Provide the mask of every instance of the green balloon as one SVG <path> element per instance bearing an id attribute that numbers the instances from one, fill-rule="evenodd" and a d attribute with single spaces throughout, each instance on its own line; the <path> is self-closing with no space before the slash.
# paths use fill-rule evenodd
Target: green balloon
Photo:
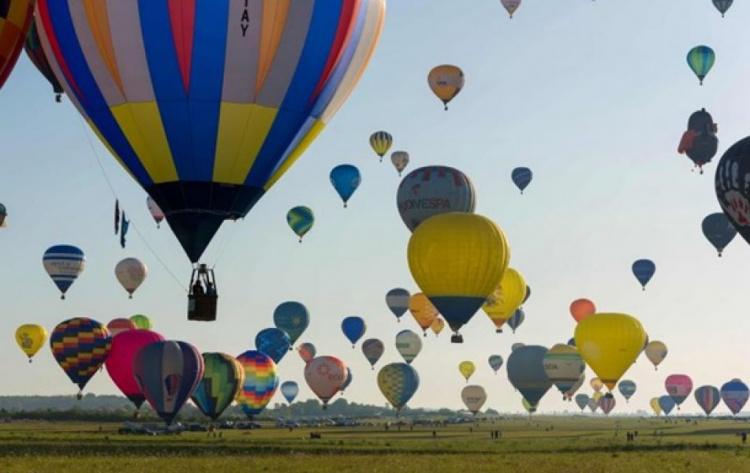
<path id="1" fill-rule="evenodd" d="M 140 314 L 138 315 L 134 315 L 129 318 L 135 324 L 138 329 L 145 329 L 150 330 L 152 327 L 152 323 L 149 317 Z"/>

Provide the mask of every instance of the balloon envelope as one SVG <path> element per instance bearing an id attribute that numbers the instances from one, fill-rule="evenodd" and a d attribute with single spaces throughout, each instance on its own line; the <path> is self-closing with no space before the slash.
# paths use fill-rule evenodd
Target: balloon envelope
<path id="1" fill-rule="evenodd" d="M 34 0 L 4 0 L 0 12 L 0 37 L 2 37 L 2 42 L 0 42 L 0 89 L 3 87 L 14 67 L 23 48 L 25 40 L 29 30 L 34 12 Z"/>
<path id="2" fill-rule="evenodd" d="M 712 68 L 715 62 L 715 53 L 712 48 L 704 45 L 693 47 L 687 54 L 687 62 L 690 68 L 699 79 L 701 85 L 706 76 Z"/>
<path id="3" fill-rule="evenodd" d="M 732 413 L 734 415 L 738 414 L 742 409 L 748 400 L 750 393 L 746 384 L 738 379 L 734 379 L 722 385 L 720 393 L 722 400 Z"/>
<path id="4" fill-rule="evenodd" d="M 556 344 L 546 352 L 543 358 L 543 365 L 545 373 L 549 379 L 564 396 L 578 382 L 585 369 L 585 364 L 581 356 L 575 348 L 562 344 Z"/>
<path id="5" fill-rule="evenodd" d="M 713 386 L 705 385 L 697 388 L 694 392 L 695 400 L 707 416 L 717 407 L 720 401 L 721 397 L 719 389 Z"/>
<path id="6" fill-rule="evenodd" d="M 400 318 L 407 310 L 409 308 L 410 294 L 406 289 L 400 288 L 393 288 L 386 295 L 386 304 L 391 312 L 400 320 Z"/>
<path id="7" fill-rule="evenodd" d="M 438 317 L 436 317 L 433 321 L 430 326 L 430 329 L 434 332 L 436 336 L 443 330 L 445 326 L 445 322 L 442 318 Z"/>
<path id="8" fill-rule="evenodd" d="M 597 403 L 600 409 L 607 415 L 612 411 L 616 404 L 616 401 L 614 397 L 611 393 L 607 393 L 598 400 Z"/>
<path id="9" fill-rule="evenodd" d="M 84 270 L 86 259 L 82 250 L 74 246 L 68 245 L 57 245 L 46 250 L 43 257 L 43 264 L 46 271 L 60 291 L 63 299 L 65 294 L 73 283 Z"/>
<path id="10" fill-rule="evenodd" d="M 512 18 L 514 13 L 522 3 L 522 0 L 501 0 L 501 3 L 508 13 L 511 19 Z"/>
<path id="11" fill-rule="evenodd" d="M 526 400 L 532 405 L 537 405 L 542 398 L 553 384 L 546 374 L 544 367 L 544 358 L 548 351 L 547 347 L 530 345 L 525 345 L 514 350 L 510 355 L 507 361 L 507 371 L 508 379 L 515 389 L 519 391 Z"/>
<path id="12" fill-rule="evenodd" d="M 24 45 L 24 49 L 28 57 L 37 69 L 51 85 L 57 101 L 61 101 L 60 97 L 64 92 L 62 86 L 58 80 L 43 50 L 35 22 L 31 21 L 29 32 Z"/>
<path id="13" fill-rule="evenodd" d="M 28 356 L 29 360 L 42 348 L 47 340 L 47 331 L 43 326 L 36 324 L 25 324 L 18 327 L 15 333 L 15 338 L 18 345 L 24 353 Z"/>
<path id="14" fill-rule="evenodd" d="M 315 346 L 311 343 L 304 343 L 299 346 L 298 351 L 301 357 L 305 363 L 309 363 L 316 355 L 316 350 Z"/>
<path id="15" fill-rule="evenodd" d="M 187 343 L 180 341 L 167 340 L 154 342 L 142 347 L 137 351 L 133 360 L 133 374 L 141 391 L 155 412 L 169 425 L 173 420 L 185 403 L 192 395 L 202 378 L 204 369 L 203 358 L 195 347 Z M 134 332 L 117 335 L 123 336 Z"/>
<path id="16" fill-rule="evenodd" d="M 594 303 L 588 299 L 582 298 L 584 299 L 578 299 L 572 302 L 570 308 L 570 312 L 573 318 L 578 322 L 579 322 L 585 318 L 596 313 L 596 307 Z"/>
<path id="17" fill-rule="evenodd" d="M 395 344 L 397 350 L 407 364 L 410 364 L 419 354 L 422 348 L 422 341 L 420 336 L 416 333 L 410 330 L 403 330 L 397 334 L 395 338 Z"/>
<path id="18" fill-rule="evenodd" d="M 417 323 L 423 331 L 423 334 L 438 318 L 438 311 L 426 295 L 422 293 L 416 293 L 409 298 L 408 309 Z"/>
<path id="19" fill-rule="evenodd" d="M 134 376 L 134 362 L 136 355 L 140 349 L 155 342 L 165 341 L 163 337 L 158 333 L 147 330 L 127 330 L 119 333 L 112 338 L 110 353 L 105 362 L 107 372 L 114 383 L 126 398 L 132 402 L 138 410 L 146 399 Z"/>
<path id="20" fill-rule="evenodd" d="M 630 380 L 621 380 L 618 384 L 618 389 L 623 397 L 628 400 L 633 396 L 636 391 L 637 387 L 636 383 Z"/>
<path id="21" fill-rule="evenodd" d="M 382 157 L 386 154 L 391 147 L 393 142 L 393 138 L 391 134 L 387 132 L 383 131 L 379 131 L 374 133 L 370 136 L 370 144 L 372 148 L 375 152 L 381 159 L 382 162 Z"/>
<path id="22" fill-rule="evenodd" d="M 366 324 L 362 318 L 354 316 L 350 316 L 343 320 L 341 326 L 342 331 L 348 340 L 352 343 L 352 347 L 354 347 L 356 343 L 364 334 L 366 330 Z"/>
<path id="23" fill-rule="evenodd" d="M 487 399 L 487 394 L 485 390 L 482 386 L 474 385 L 469 385 L 462 388 L 461 397 L 467 409 L 473 414 L 477 414 L 485 403 Z"/>
<path id="24" fill-rule="evenodd" d="M 135 324 L 138 329 L 152 329 L 153 325 L 149 317 L 140 314 L 136 315 L 130 316 L 130 320 Z"/>
<path id="25" fill-rule="evenodd" d="M 340 359 L 329 356 L 321 356 L 313 359 L 305 366 L 304 373 L 305 379 L 308 385 L 313 392 L 323 403 L 325 407 L 329 400 L 337 394 L 343 387 L 347 379 L 347 367 Z"/>
<path id="26" fill-rule="evenodd" d="M 504 362 L 502 356 L 498 355 L 491 355 L 488 360 L 488 362 L 490 366 L 495 373 L 501 368 Z"/>
<path id="27" fill-rule="evenodd" d="M 361 183 L 361 176 L 358 168 L 352 165 L 344 164 L 335 167 L 330 174 L 330 181 L 336 191 L 343 201 L 346 208 L 348 202 Z"/>
<path id="28" fill-rule="evenodd" d="M 401 177 L 401 173 L 405 170 L 409 163 L 410 159 L 409 154 L 404 151 L 395 151 L 391 156 L 391 161 L 398 173 Z"/>
<path id="29" fill-rule="evenodd" d="M 378 374 L 377 380 L 379 388 L 388 402 L 398 411 L 412 398 L 419 386 L 419 376 L 415 369 L 410 365 L 403 363 L 393 363 L 382 367 Z"/>
<path id="30" fill-rule="evenodd" d="M 650 341 L 646 346 L 644 351 L 649 361 L 653 364 L 655 368 L 665 359 L 668 353 L 668 349 L 664 343 L 660 341 Z"/>
<path id="31" fill-rule="evenodd" d="M 113 337 L 122 332 L 130 330 L 135 330 L 138 328 L 132 320 L 125 318 L 116 318 L 111 321 L 107 324 L 107 328 L 112 336 Z"/>
<path id="32" fill-rule="evenodd" d="M 151 196 L 147 196 L 147 207 L 158 228 L 161 222 L 163 221 L 165 217 L 164 213 L 158 205 Z"/>
<path id="33" fill-rule="evenodd" d="M 495 326 L 497 333 L 502 333 L 502 327 L 514 314 L 522 304 L 526 293 L 526 284 L 524 278 L 519 272 L 512 268 L 507 268 L 499 284 L 490 295 L 482 306 L 483 311 L 486 313 Z"/>
<path id="34" fill-rule="evenodd" d="M 433 216 L 451 212 L 473 213 L 476 206 L 475 190 L 471 181 L 465 174 L 454 168 L 443 166 L 430 166 L 416 169 L 403 178 L 398 188 L 397 195 L 397 207 L 402 220 L 409 230 L 413 232 L 422 222 Z"/>
<path id="35" fill-rule="evenodd" d="M 634 262 L 632 266 L 632 271 L 637 280 L 638 280 L 644 289 L 655 273 L 656 267 L 653 261 L 645 259 L 641 259 Z"/>
<path id="36" fill-rule="evenodd" d="M 470 361 L 463 361 L 459 363 L 458 369 L 461 375 L 468 381 L 475 371 L 475 364 Z"/>
<path id="37" fill-rule="evenodd" d="M 725 152 L 717 167 L 715 179 L 715 190 L 717 198 L 724 213 L 737 231 L 750 244 L 750 191 L 745 184 L 750 178 L 750 137 L 746 137 L 733 145 Z"/>
<path id="38" fill-rule="evenodd" d="M 165 212 L 166 218 L 191 261 L 196 263 L 223 221 L 243 218 L 305 151 L 348 98 L 367 66 L 382 29 L 386 3 L 382 0 L 343 0 L 332 4 L 301 2 L 256 1 L 251 7 L 229 0 L 206 2 L 142 2 L 137 0 L 85 3 L 75 0 L 38 0 L 37 21 L 44 49 L 72 102 L 126 169 Z"/>
<path id="39" fill-rule="evenodd" d="M 669 415 L 675 406 L 676 405 L 674 401 L 671 397 L 667 395 L 659 396 L 658 402 L 662 412 L 666 415 Z"/>
<path id="40" fill-rule="evenodd" d="M 586 394 L 582 393 L 575 396 L 575 402 L 579 408 L 583 411 L 587 406 L 590 399 L 590 397 Z"/>
<path id="41" fill-rule="evenodd" d="M 658 416 L 662 411 L 660 404 L 660 399 L 657 397 L 651 398 L 650 405 L 654 413 L 654 414 Z"/>
<path id="42" fill-rule="evenodd" d="M 115 273 L 116 277 L 122 286 L 131 296 L 145 280 L 148 272 L 146 265 L 136 258 L 127 258 L 120 261 L 115 268 Z"/>
<path id="43" fill-rule="evenodd" d="M 294 344 L 309 326 L 309 313 L 306 307 L 302 303 L 291 301 L 280 304 L 274 311 L 273 318 L 275 326 L 285 332 L 289 336 L 291 344 Z"/>
<path id="44" fill-rule="evenodd" d="M 507 321 L 508 325 L 512 330 L 514 334 L 516 330 L 525 320 L 525 313 L 523 308 L 519 307 Z"/>
<path id="45" fill-rule="evenodd" d="M 599 377 L 595 377 L 591 379 L 589 383 L 591 388 L 596 392 L 594 393 L 599 393 L 604 386 L 604 384 L 600 378 Z"/>
<path id="46" fill-rule="evenodd" d="M 241 364 L 232 356 L 222 353 L 203 353 L 204 369 L 203 375 L 191 398 L 203 414 L 215 421 L 219 418 L 226 408 L 228 408 L 237 397 L 244 382 L 245 372 Z"/>
<path id="47" fill-rule="evenodd" d="M 299 391 L 299 388 L 297 383 L 293 381 L 287 381 L 282 383 L 280 389 L 282 394 L 289 404 L 291 404 L 297 396 Z"/>
<path id="48" fill-rule="evenodd" d="M 707 239 L 716 249 L 720 257 L 724 249 L 734 238 L 738 231 L 733 227 L 729 220 L 723 212 L 709 214 L 702 222 L 702 231 Z"/>
<path id="49" fill-rule="evenodd" d="M 713 4 L 722 15 L 723 18 L 725 16 L 724 15 L 729 9 L 732 5 L 734 0 L 713 0 Z"/>
<path id="50" fill-rule="evenodd" d="M 100 322 L 87 318 L 74 318 L 63 321 L 54 328 L 50 336 L 49 343 L 53 354 L 57 362 L 73 383 L 77 385 L 82 391 L 88 382 L 100 369 L 109 355 L 112 339 L 106 328 Z"/>
<path id="51" fill-rule="evenodd" d="M 675 374 L 667 377 L 665 381 L 665 388 L 668 394 L 679 408 L 679 407 L 686 398 L 692 393 L 693 383 L 689 376 L 682 374 Z"/>
<path id="52" fill-rule="evenodd" d="M 459 67 L 451 65 L 441 65 L 432 69 L 428 75 L 428 83 L 433 93 L 444 103 L 445 110 L 449 110 L 447 104 L 460 93 L 464 86 L 464 73 Z"/>
<path id="53" fill-rule="evenodd" d="M 291 342 L 290 338 L 286 332 L 278 328 L 267 328 L 259 332 L 255 338 L 256 350 L 271 357 L 275 363 L 279 363 L 287 353 L 291 346 Z"/>
<path id="54" fill-rule="evenodd" d="M 374 369 L 374 366 L 384 353 L 384 345 L 382 341 L 378 339 L 368 339 L 363 342 L 362 347 L 362 351 L 365 357 Z"/>
<path id="55" fill-rule="evenodd" d="M 533 176 L 531 169 L 524 167 L 520 167 L 514 169 L 511 174 L 512 180 L 521 192 L 522 193 L 528 186 L 531 183 Z"/>
<path id="56" fill-rule="evenodd" d="M 301 242 L 303 238 L 312 228 L 314 224 L 314 213 L 309 207 L 303 206 L 298 206 L 289 210 L 286 217 L 289 226 L 295 234 L 299 237 L 299 241 Z"/>
<path id="57" fill-rule="evenodd" d="M 249 350 L 236 357 L 244 371 L 244 381 L 237 397 L 237 402 L 247 416 L 251 417 L 262 412 L 277 390 L 279 383 L 276 364 L 270 357 L 258 351 Z"/>

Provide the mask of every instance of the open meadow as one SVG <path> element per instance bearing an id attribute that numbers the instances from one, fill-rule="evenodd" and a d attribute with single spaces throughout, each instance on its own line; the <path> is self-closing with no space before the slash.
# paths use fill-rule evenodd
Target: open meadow
<path id="1" fill-rule="evenodd" d="M 647 471 L 670 472 L 721 472 L 750 471 L 750 447 L 746 447 L 738 434 L 750 427 L 746 422 L 726 420 L 699 420 L 697 425 L 681 419 L 666 421 L 662 419 L 564 417 L 539 417 L 531 420 L 519 418 L 434 428 L 428 426 L 402 427 L 400 431 L 393 425 L 387 432 L 382 423 L 372 427 L 328 427 L 314 430 L 321 433 L 321 439 L 310 439 L 310 429 L 287 430 L 264 424 L 263 428 L 249 431 L 222 430 L 220 436 L 203 432 L 184 432 L 178 435 L 162 436 L 123 435 L 116 433 L 121 424 L 35 422 L 3 424 L 0 428 L 0 469 L 3 473 L 70 472 L 125 472 L 280 471 L 325 472 L 372 471 L 389 473 L 423 471 L 437 472 L 469 469 L 473 472 L 634 472 Z M 639 431 L 633 443 L 626 440 L 626 431 Z M 503 438 L 492 440 L 490 431 L 500 429 Z"/>

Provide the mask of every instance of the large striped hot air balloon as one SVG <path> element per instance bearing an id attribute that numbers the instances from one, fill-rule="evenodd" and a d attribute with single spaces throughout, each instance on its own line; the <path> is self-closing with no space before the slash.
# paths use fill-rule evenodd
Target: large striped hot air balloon
<path id="1" fill-rule="evenodd" d="M 289 1 L 268 0 L 150 1 L 129 0 L 84 2 L 77 0 L 38 0 L 37 26 L 45 53 L 72 102 L 129 173 L 158 204 L 190 260 L 196 264 L 224 220 L 242 219 L 262 196 L 284 175 L 342 106 L 361 77 L 378 42 L 385 15 L 385 0 Z"/>
<path id="2" fill-rule="evenodd" d="M 4 0 L 0 2 L 0 88 L 2 88 L 13 69 L 23 48 L 32 21 L 34 10 L 34 0 Z"/>
<path id="3" fill-rule="evenodd" d="M 43 265 L 46 271 L 60 291 L 61 295 L 61 299 L 65 299 L 65 294 L 73 283 L 84 270 L 86 259 L 82 250 L 74 246 L 68 245 L 56 245 L 45 251 L 43 258 Z"/>
<path id="4" fill-rule="evenodd" d="M 222 353 L 203 353 L 204 369 L 203 376 L 191 398 L 203 414 L 215 421 L 219 418 L 224 411 L 236 398 L 244 382 L 245 372 L 240 362 L 232 356 Z"/>
<path id="5" fill-rule="evenodd" d="M 250 418 L 261 413 L 273 396 L 278 388 L 279 382 L 276 365 L 270 357 L 258 351 L 250 350 L 238 356 L 237 359 L 244 369 L 245 376 L 244 381 L 237 397 L 237 401 L 245 414 Z"/>
<path id="6" fill-rule="evenodd" d="M 110 352 L 112 339 L 107 329 L 100 322 L 87 318 L 72 318 L 64 321 L 57 325 L 51 333 L 49 342 L 53 355 L 60 366 L 73 383 L 80 388 L 77 398 L 82 399 L 82 391 L 91 378 L 97 373 L 104 363 Z"/>

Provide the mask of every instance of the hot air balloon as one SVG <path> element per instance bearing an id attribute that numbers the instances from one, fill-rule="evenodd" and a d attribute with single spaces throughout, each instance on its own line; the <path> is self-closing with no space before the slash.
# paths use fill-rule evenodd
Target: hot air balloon
<path id="1" fill-rule="evenodd" d="M 410 330 L 403 330 L 397 334 L 395 338 L 395 344 L 397 350 L 407 364 L 410 364 L 419 354 L 422 348 L 422 341 L 418 334 Z"/>
<path id="2" fill-rule="evenodd" d="M 567 393 L 579 380 L 585 369 L 585 364 L 581 356 L 575 348 L 562 344 L 556 344 L 545 353 L 543 357 L 543 368 L 546 375 L 549 379 L 567 399 Z"/>
<path id="3" fill-rule="evenodd" d="M 750 243 L 750 190 L 744 185 L 750 177 L 750 137 L 746 137 L 736 143 L 725 152 L 717 167 L 715 182 L 715 189 L 717 198 L 725 214 L 734 227 L 745 240 Z"/>
<path id="4" fill-rule="evenodd" d="M 521 305 L 526 292 L 526 283 L 521 274 L 513 268 L 507 268 L 499 284 L 490 295 L 482 306 L 482 310 L 486 313 L 495 326 L 497 333 L 502 333 L 502 327 Z"/>
<path id="5" fill-rule="evenodd" d="M 567 345 L 574 347 L 576 346 L 574 337 L 568 340 Z"/>
<path id="6" fill-rule="evenodd" d="M 105 327 L 97 321 L 87 318 L 74 318 L 63 321 L 54 328 L 51 334 L 49 342 L 53 355 L 60 366 L 73 383 L 79 386 L 78 400 L 82 398 L 82 391 L 88 382 L 102 366 L 110 352 L 112 338 Z"/>
<path id="7" fill-rule="evenodd" d="M 605 415 L 608 415 L 616 405 L 616 401 L 614 397 L 611 393 L 607 393 L 601 397 L 597 402 L 599 408 L 603 411 Z"/>
<path id="8" fill-rule="evenodd" d="M 420 288 L 438 310 L 454 332 L 451 342 L 462 343 L 463 339 L 458 333 L 461 327 L 468 322 L 499 285 L 508 266 L 510 252 L 504 233 L 490 220 L 479 215 L 454 212 L 430 217 L 413 232 L 408 245 L 408 260 L 411 273 Z"/>
<path id="9" fill-rule="evenodd" d="M 419 377 L 417 371 L 410 365 L 403 363 L 392 363 L 382 367 L 378 374 L 377 381 L 382 394 L 398 413 L 404 405 L 405 406 L 415 393 L 419 386 Z"/>
<path id="10" fill-rule="evenodd" d="M 718 149 L 718 139 L 716 135 L 718 128 L 712 117 L 704 108 L 691 114 L 688 123 L 688 128 L 683 134 L 678 149 L 679 154 L 686 154 L 695 166 L 699 168 L 701 174 L 703 174 L 703 166 L 711 161 L 716 154 Z"/>
<path id="11" fill-rule="evenodd" d="M 511 346 L 511 352 L 513 352 L 522 347 L 526 344 L 518 342 L 520 343 L 515 343 L 512 345 Z"/>
<path id="12" fill-rule="evenodd" d="M 628 401 L 635 394 L 637 387 L 636 383 L 630 380 L 621 380 L 617 386 L 619 391 L 624 398 Z"/>
<path id="13" fill-rule="evenodd" d="M 668 353 L 668 349 L 664 343 L 660 341 L 650 341 L 646 346 L 644 350 L 646 356 L 649 360 L 654 366 L 656 371 L 658 366 L 666 357 Z"/>
<path id="14" fill-rule="evenodd" d="M 692 48 L 687 55 L 687 62 L 690 68 L 698 78 L 701 86 L 706 76 L 712 68 L 715 62 L 715 53 L 710 47 L 703 45 Z"/>
<path id="15" fill-rule="evenodd" d="M 64 92 L 62 86 L 56 77 L 44 53 L 35 23 L 31 21 L 29 32 L 24 45 L 24 49 L 28 57 L 37 69 L 49 83 L 52 87 L 56 102 L 61 102 L 61 96 Z"/>
<path id="16" fill-rule="evenodd" d="M 578 322 L 579 322 L 585 318 L 596 313 L 596 308 L 594 303 L 588 299 L 582 298 L 583 299 L 578 299 L 572 302 L 570 306 L 570 312 L 573 318 Z"/>
<path id="17" fill-rule="evenodd" d="M 157 228 L 160 228 L 160 223 L 164 220 L 165 216 L 164 213 L 159 206 L 153 199 L 150 195 L 147 198 L 147 207 L 152 217 L 157 225 Z"/>
<path id="18" fill-rule="evenodd" d="M 232 356 L 222 353 L 203 353 L 204 370 L 202 378 L 192 395 L 192 400 L 203 414 L 215 421 L 219 418 L 226 408 L 230 406 L 237 397 L 244 383 L 245 372 L 242 365 Z"/>
<path id="19" fill-rule="evenodd" d="M 713 386 L 706 385 L 698 387 L 694 392 L 694 395 L 697 403 L 703 410 L 708 417 L 714 409 L 718 406 L 721 398 L 719 389 Z"/>
<path id="20" fill-rule="evenodd" d="M 316 354 L 316 350 L 315 346 L 311 343 L 303 343 L 298 347 L 298 351 L 301 357 L 306 364 L 310 362 L 314 358 Z"/>
<path id="21" fill-rule="evenodd" d="M 107 328 L 113 338 L 118 334 L 130 330 L 135 330 L 138 328 L 132 320 L 125 318 L 116 318 L 111 321 L 107 324 Z"/>
<path id="22" fill-rule="evenodd" d="M 408 153 L 404 151 L 395 151 L 391 156 L 391 161 L 398 173 L 399 177 L 409 164 L 410 158 Z"/>
<path id="23" fill-rule="evenodd" d="M 586 394 L 582 394 L 575 395 L 575 401 L 577 405 L 581 410 L 582 411 L 586 408 L 590 399 L 590 397 Z"/>
<path id="24" fill-rule="evenodd" d="M 600 313 L 589 316 L 577 324 L 575 332 L 576 345 L 585 362 L 611 391 L 619 380 L 633 363 L 642 350 L 645 342 L 646 334 L 640 322 L 633 317 L 625 314 L 609 313 Z"/>
<path id="25" fill-rule="evenodd" d="M 521 0 L 501 0 L 501 3 L 508 13 L 510 18 L 512 19 L 514 13 L 518 8 L 521 4 Z"/>
<path id="26" fill-rule="evenodd" d="M 323 403 L 323 409 L 326 409 L 328 401 L 332 398 L 342 389 L 347 378 L 347 368 L 345 364 L 337 358 L 329 356 L 322 356 L 315 358 L 308 363 L 304 370 L 305 379 L 308 385 L 313 392 Z"/>
<path id="27" fill-rule="evenodd" d="M 395 288 L 386 293 L 386 303 L 389 309 L 396 317 L 400 323 L 400 317 L 409 309 L 410 293 L 406 289 L 400 288 Z"/>
<path id="28" fill-rule="evenodd" d="M 571 401 L 576 392 L 582 387 L 586 379 L 585 374 L 586 373 L 582 373 L 578 380 L 573 385 L 569 390 L 564 393 L 564 398 L 566 397 L 568 401 Z"/>
<path id="29" fill-rule="evenodd" d="M 346 209 L 349 200 L 357 189 L 361 183 L 361 176 L 359 170 L 353 165 L 344 164 L 335 167 L 330 174 L 330 181 L 336 191 L 343 201 Z"/>
<path id="30" fill-rule="evenodd" d="M 592 397 L 589 400 L 587 405 L 593 414 L 598 408 L 598 399 L 596 399 Z"/>
<path id="31" fill-rule="evenodd" d="M 65 294 L 73 283 L 84 270 L 86 259 L 82 250 L 74 246 L 66 245 L 58 245 L 49 248 L 44 254 L 43 259 L 43 264 L 46 271 L 61 292 L 61 299 L 65 299 Z"/>
<path id="32" fill-rule="evenodd" d="M 433 93 L 443 102 L 445 110 L 448 111 L 448 103 L 459 94 L 464 86 L 465 81 L 463 72 L 459 67 L 451 65 L 441 65 L 432 69 L 428 75 L 428 83 Z"/>
<path id="33" fill-rule="evenodd" d="M 138 410 L 146 399 L 134 376 L 134 362 L 137 352 L 142 348 L 152 343 L 164 341 L 164 337 L 157 333 L 149 330 L 128 330 L 119 333 L 113 337 L 109 355 L 104 363 L 108 374 L 114 383 L 126 398 L 132 402 Z"/>
<path id="34" fill-rule="evenodd" d="M 18 345 L 27 356 L 29 360 L 30 364 L 33 357 L 44 345 L 47 340 L 47 331 L 43 326 L 36 324 L 25 324 L 18 327 L 15 333 L 15 338 Z"/>
<path id="35" fill-rule="evenodd" d="M 0 228 L 4 228 L 7 226 L 6 223 L 6 219 L 8 215 L 7 210 L 7 209 L 4 205 L 0 203 Z"/>
<path id="36" fill-rule="evenodd" d="M 379 131 L 374 133 L 370 136 L 370 144 L 372 148 L 379 157 L 381 162 L 384 155 L 388 152 L 391 147 L 393 142 L 393 138 L 391 134 L 387 132 L 383 131 Z"/>
<path id="37" fill-rule="evenodd" d="M 443 166 L 430 166 L 419 168 L 410 172 L 400 183 L 397 193 L 397 207 L 402 220 L 409 230 L 413 232 L 422 222 L 433 216 L 451 212 L 458 212 L 473 213 L 476 206 L 475 190 L 471 181 L 467 176 L 457 169 Z"/>
<path id="38" fill-rule="evenodd" d="M 309 313 L 306 307 L 301 303 L 293 301 L 288 301 L 279 305 L 274 311 L 273 317 L 274 325 L 285 332 L 289 337 L 291 345 L 296 342 L 309 325 Z"/>
<path id="39" fill-rule="evenodd" d="M 34 0 L 3 0 L 0 10 L 0 36 L 2 40 L 0 43 L 0 89 L 2 88 L 13 69 L 24 46 L 24 42 L 29 31 L 34 11 Z"/>
<path id="40" fill-rule="evenodd" d="M 365 357 L 371 365 L 373 371 L 375 365 L 382 356 L 384 352 L 384 345 L 382 341 L 378 339 L 368 339 L 363 342 L 362 347 L 362 351 Z"/>
<path id="41" fill-rule="evenodd" d="M 293 381 L 287 381 L 281 384 L 280 390 L 282 394 L 289 404 L 291 405 L 298 394 L 299 390 L 298 384 Z"/>
<path id="42" fill-rule="evenodd" d="M 720 212 L 708 215 L 702 222 L 702 231 L 709 242 L 716 248 L 720 258 L 724 249 L 736 236 L 737 231 L 732 225 L 724 213 Z"/>
<path id="43" fill-rule="evenodd" d="M 496 374 L 498 373 L 497 372 L 502 366 L 504 362 L 502 356 L 498 355 L 491 355 L 488 360 L 488 362 L 491 368 L 494 372 Z"/>
<path id="44" fill-rule="evenodd" d="M 511 174 L 512 180 L 516 186 L 520 191 L 522 195 L 524 191 L 532 181 L 533 175 L 531 169 L 524 167 L 518 167 L 513 170 Z"/>
<path id="45" fill-rule="evenodd" d="M 591 397 L 598 403 L 598 402 L 604 394 L 603 392 L 597 391 L 593 393 Z"/>
<path id="46" fill-rule="evenodd" d="M 232 402 L 237 399 L 244 382 L 245 374 L 244 368 L 236 358 L 223 353 L 203 353 L 204 369 L 203 377 L 196 388 L 191 398 L 197 407 L 207 416 L 215 421 Z"/>
<path id="47" fill-rule="evenodd" d="M 143 395 L 160 418 L 170 425 L 183 406 L 192 395 L 203 377 L 204 367 L 203 359 L 198 350 L 190 344 L 180 341 L 167 340 L 154 342 L 139 349 L 135 354 L 133 361 L 133 375 Z"/>
<path id="48" fill-rule="evenodd" d="M 138 329 L 152 329 L 153 325 L 149 317 L 141 314 L 130 316 L 130 320 L 135 324 Z"/>
<path id="49" fill-rule="evenodd" d="M 593 389 L 595 393 L 599 393 L 604 386 L 604 384 L 600 378 L 599 377 L 595 377 L 590 380 L 589 384 L 592 389 Z"/>
<path id="50" fill-rule="evenodd" d="M 658 397 L 655 397 L 650 399 L 650 406 L 652 409 L 655 415 L 658 416 L 662 411 Z"/>
<path id="51" fill-rule="evenodd" d="M 463 388 L 461 392 L 461 397 L 466 407 L 472 414 L 476 415 L 485 403 L 487 399 L 487 394 L 485 390 L 482 386 L 474 385 L 468 385 Z"/>
<path id="52" fill-rule="evenodd" d="M 426 331 L 438 318 L 438 312 L 437 310 L 427 296 L 422 293 L 416 293 L 418 294 L 411 295 L 408 304 L 408 309 L 422 330 L 424 335 L 426 336 Z"/>
<path id="53" fill-rule="evenodd" d="M 678 407 L 678 411 L 682 402 L 692 393 L 693 383 L 689 376 L 682 374 L 675 374 L 667 377 L 665 381 L 665 388 L 668 394 Z"/>
<path id="54" fill-rule="evenodd" d="M 675 406 L 675 402 L 669 395 L 664 395 L 659 397 L 658 401 L 662 412 L 666 415 L 669 415 Z"/>
<path id="55" fill-rule="evenodd" d="M 345 318 L 342 322 L 341 327 L 342 331 L 346 337 L 352 344 L 352 348 L 354 348 L 356 343 L 364 334 L 366 330 L 366 324 L 362 318 L 354 316 L 350 316 Z"/>
<path id="56" fill-rule="evenodd" d="M 273 359 L 274 363 L 278 364 L 290 349 L 292 344 L 289 336 L 285 331 L 278 328 L 268 328 L 262 330 L 256 335 L 255 340 L 256 350 L 267 355 Z"/>
<path id="57" fill-rule="evenodd" d="M 120 261 L 115 268 L 115 273 L 116 277 L 125 290 L 128 292 L 130 298 L 132 299 L 132 295 L 145 280 L 148 272 L 146 265 L 136 258 L 127 258 Z"/>
<path id="58" fill-rule="evenodd" d="M 346 388 L 350 385 L 353 380 L 353 378 L 351 370 L 348 366 L 346 369 L 346 378 L 341 388 L 341 394 L 343 395 L 345 391 Z"/>
<path id="59" fill-rule="evenodd" d="M 532 405 L 537 405 L 542 398 L 553 384 L 546 374 L 544 367 L 544 358 L 548 351 L 547 347 L 531 345 L 527 345 L 518 348 L 511 353 L 507 361 L 507 373 L 509 381 L 518 392 Z"/>
<path id="60" fill-rule="evenodd" d="M 750 393 L 746 384 L 738 379 L 734 379 L 722 385 L 720 393 L 722 400 L 732 413 L 734 415 L 738 414 L 742 409 L 748 400 Z"/>
<path id="61" fill-rule="evenodd" d="M 655 272 L 656 267 L 653 261 L 645 259 L 641 259 L 634 262 L 632 266 L 632 271 L 634 275 L 641 285 L 644 291 L 646 286 L 653 276 Z"/>
<path id="62" fill-rule="evenodd" d="M 236 399 L 238 404 L 246 415 L 250 418 L 261 413 L 274 395 L 279 385 L 276 365 L 270 357 L 258 351 L 249 350 L 236 357 L 244 371 L 244 381 Z"/>
<path id="63" fill-rule="evenodd" d="M 445 326 L 445 321 L 441 318 L 440 317 L 436 317 L 433 321 L 430 326 L 430 329 L 434 332 L 437 337 L 444 328 Z"/>
<path id="64" fill-rule="evenodd" d="M 298 206 L 289 210 L 286 217 L 288 225 L 299 238 L 299 242 L 301 243 L 303 238 L 312 228 L 314 224 L 314 214 L 312 210 L 305 206 Z"/>
<path id="65" fill-rule="evenodd" d="M 465 379 L 467 383 L 475 371 L 475 364 L 471 361 L 463 361 L 459 363 L 458 368 L 460 373 Z"/>
<path id="66" fill-rule="evenodd" d="M 722 18 L 732 5 L 734 0 L 713 0 L 713 4 L 722 15 Z"/>
<path id="67" fill-rule="evenodd" d="M 512 329 L 513 333 L 515 333 L 517 329 L 525 320 L 525 312 L 520 306 L 507 321 L 508 326 Z"/>
<path id="68" fill-rule="evenodd" d="M 148 2 L 124 0 L 115 3 L 98 3 L 96 8 L 76 0 L 38 1 L 37 24 L 44 50 L 74 104 L 133 177 L 159 205 L 191 262 L 196 264 L 223 222 L 243 218 L 304 152 L 347 99 L 366 68 L 381 33 L 385 12 L 385 0 L 343 0 L 334 4 L 264 0 L 249 9 L 229 0 L 218 0 L 205 5 L 194 2 Z M 215 305 L 209 303 L 190 315 L 195 320 L 215 320 Z M 205 269 L 213 281 L 212 271 L 200 265 L 193 270 Z"/>
<path id="69" fill-rule="evenodd" d="M 522 405 L 526 411 L 530 414 L 530 416 L 537 411 L 538 405 L 533 405 L 526 400 L 525 398 L 522 398 Z"/>

